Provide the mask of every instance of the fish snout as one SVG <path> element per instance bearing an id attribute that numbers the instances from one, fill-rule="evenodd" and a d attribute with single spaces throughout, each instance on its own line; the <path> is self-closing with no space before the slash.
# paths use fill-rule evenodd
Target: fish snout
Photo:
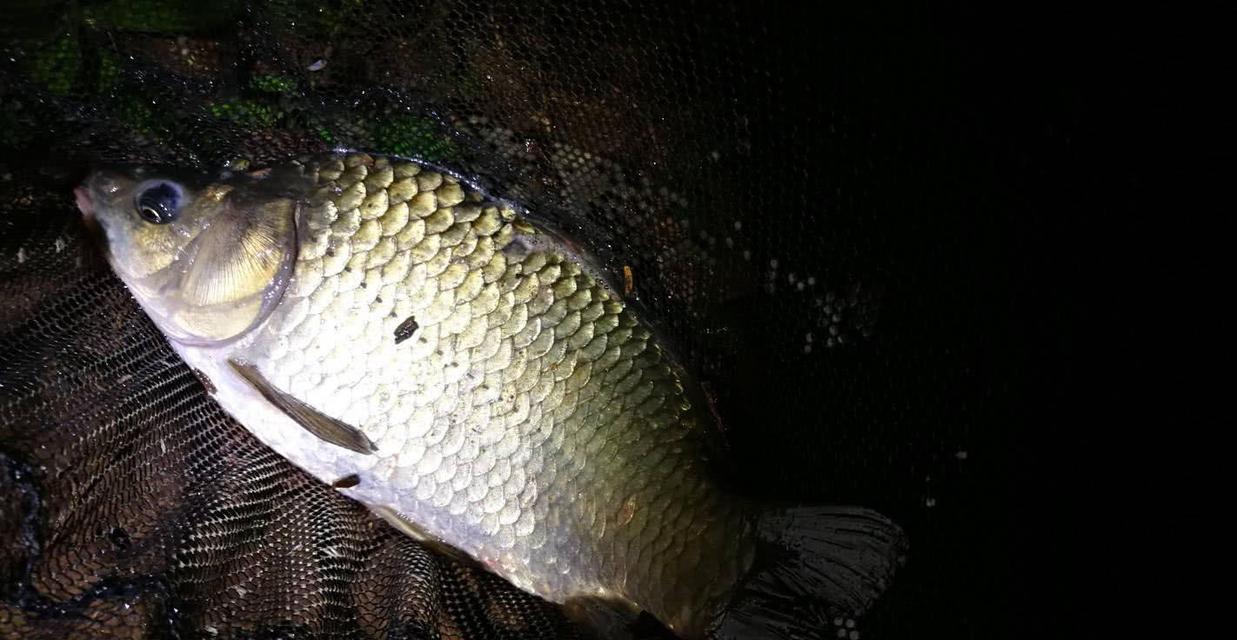
<path id="1" fill-rule="evenodd" d="M 87 221 L 93 220 L 95 215 L 93 198 L 88 187 L 83 185 L 75 188 L 74 191 L 75 200 L 78 208 Z"/>
<path id="2" fill-rule="evenodd" d="M 106 224 L 119 192 L 123 189 L 126 183 L 126 177 L 122 174 L 106 170 L 93 172 L 74 190 L 75 202 L 87 227 L 96 230 L 101 230 Z"/>

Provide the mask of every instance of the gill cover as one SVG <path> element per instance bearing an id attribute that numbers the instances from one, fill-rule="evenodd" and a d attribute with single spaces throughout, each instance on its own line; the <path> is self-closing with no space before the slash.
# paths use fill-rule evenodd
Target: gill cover
<path id="1" fill-rule="evenodd" d="M 296 202 L 286 197 L 247 198 L 226 185 L 206 189 L 190 206 L 196 209 L 188 214 L 201 217 L 195 237 L 181 248 L 166 267 L 144 277 L 132 278 L 129 285 L 153 319 L 169 337 L 185 344 L 204 345 L 223 343 L 239 337 L 261 322 L 277 304 L 287 286 L 296 252 Z"/>

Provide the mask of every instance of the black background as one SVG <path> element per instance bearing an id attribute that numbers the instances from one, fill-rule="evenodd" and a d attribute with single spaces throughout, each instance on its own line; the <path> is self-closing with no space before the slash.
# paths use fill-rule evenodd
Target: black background
<path id="1" fill-rule="evenodd" d="M 1200 222 L 1219 211 L 1207 191 L 1231 152 L 1219 142 L 1217 93 L 1204 70 L 1219 59 L 1198 50 L 1217 47 L 1206 19 L 1144 9 L 1032 5 L 986 9 L 951 3 L 909 10 L 812 8 L 763 15 L 806 47 L 824 37 L 846 42 L 851 90 L 870 102 L 869 119 L 855 127 L 879 132 L 870 143 L 878 189 L 863 194 L 872 211 L 849 220 L 844 244 L 863 248 L 855 272 L 880 275 L 886 294 L 877 338 L 852 352 L 834 355 L 827 370 L 796 368 L 794 356 L 771 378 L 763 367 L 739 368 L 738 446 L 749 477 L 775 495 L 797 493 L 878 505 L 909 529 L 913 559 L 866 625 L 878 637 L 1094 637 L 1154 626 L 1171 580 L 1157 576 L 1175 557 L 1144 537 L 1173 535 L 1161 520 L 1175 509 L 1158 478 L 1185 444 L 1173 435 L 1157 436 L 1153 451 L 1143 446 L 1150 433 L 1186 428 L 1199 419 L 1190 408 L 1165 417 L 1157 411 L 1185 381 L 1165 380 L 1153 361 L 1168 335 L 1181 337 L 1168 348 L 1189 351 L 1202 327 L 1170 329 L 1192 305 L 1213 254 Z M 754 345 L 761 328 L 777 322 L 777 308 L 756 299 L 743 302 Z M 803 70 L 802 108 L 817 97 L 811 80 L 835 77 L 836 67 Z M 803 387 L 803 375 L 819 376 L 819 391 L 790 404 L 765 401 Z M 745 354 L 751 361 L 769 357 L 755 348 Z M 830 30 L 841 16 L 854 28 Z M 1169 367 L 1189 378 L 1198 370 Z M 1137 614 L 1145 596 L 1156 602 Z"/>

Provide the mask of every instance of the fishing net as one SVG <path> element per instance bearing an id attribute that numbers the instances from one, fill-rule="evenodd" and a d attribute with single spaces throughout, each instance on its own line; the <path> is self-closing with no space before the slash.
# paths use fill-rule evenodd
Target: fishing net
<path id="1" fill-rule="evenodd" d="M 1006 521 L 977 507 L 1005 500 L 1010 417 L 1022 352 L 1005 292 L 1025 274 L 1013 240 L 1021 230 L 1000 179 L 1022 140 L 996 135 L 987 111 L 1009 97 L 1011 84 L 975 58 L 949 14 L 834 7 L 772 9 L 759 3 L 370 1 L 84 0 L 6 3 L 0 70 L 0 637 L 437 638 L 549 638 L 575 635 L 560 610 L 479 569 L 420 546 L 274 455 L 218 409 L 97 256 L 79 224 L 70 192 L 90 164 L 111 162 L 168 164 L 214 172 L 229 162 L 263 163 L 339 147 L 416 157 L 457 171 L 577 241 L 697 375 L 730 440 L 736 484 L 752 494 L 789 502 L 863 504 L 887 513 L 910 533 L 913 560 L 865 621 L 821 619 L 821 637 L 990 636 L 1005 631 L 1017 597 L 985 557 L 1004 554 Z"/>

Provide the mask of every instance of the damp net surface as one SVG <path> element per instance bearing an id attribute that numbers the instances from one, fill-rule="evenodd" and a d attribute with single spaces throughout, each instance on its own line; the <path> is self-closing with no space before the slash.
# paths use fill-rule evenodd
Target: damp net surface
<path id="1" fill-rule="evenodd" d="M 1006 630 L 1020 596 L 1004 586 L 1014 568 L 993 568 L 983 558 L 1003 555 L 1008 521 L 983 507 L 1007 499 L 1008 416 L 1022 358 L 1005 292 L 1024 277 L 1014 238 L 1024 231 L 1001 180 L 1028 136 L 1048 146 L 1062 133 L 997 135 L 991 111 L 1009 99 L 1009 81 L 990 75 L 949 11 L 766 7 L 742 3 L 375 2 L 105 0 L 12 3 L 0 32 L 0 232 L 0 637 L 267 637 L 548 638 L 574 635 L 558 608 L 405 538 L 266 450 L 215 406 L 84 239 L 70 189 L 92 163 L 161 163 L 212 172 L 239 158 L 256 165 L 338 147 L 417 157 L 458 171 L 581 244 L 699 378 L 729 436 L 737 485 L 776 501 L 863 504 L 885 512 L 909 530 L 913 560 L 861 626 L 865 637 L 983 637 Z M 825 619 L 821 638 L 859 632 Z"/>

